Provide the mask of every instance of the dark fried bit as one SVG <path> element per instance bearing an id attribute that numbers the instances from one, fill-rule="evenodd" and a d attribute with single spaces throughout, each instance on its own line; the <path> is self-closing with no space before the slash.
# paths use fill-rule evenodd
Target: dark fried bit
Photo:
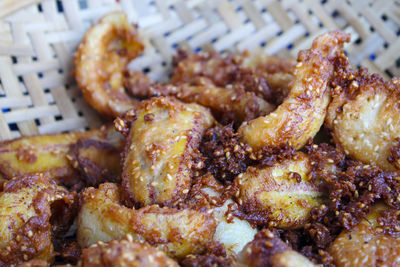
<path id="1" fill-rule="evenodd" d="M 385 220 L 386 218 L 382 216 L 384 210 L 389 211 L 388 207 L 380 203 L 380 204 L 375 205 L 371 211 L 363 221 L 353 229 L 343 231 L 330 246 L 328 250 L 331 255 L 332 255 L 334 263 L 339 267 L 346 266 L 364 266 L 379 266 L 383 264 L 386 266 L 398 266 L 400 259 L 400 244 L 399 233 L 400 227 L 398 219 L 399 211 L 391 211 L 396 213 L 396 235 L 386 234 L 382 227 L 383 225 L 381 219 Z"/>
<path id="2" fill-rule="evenodd" d="M 114 12 L 105 16 L 86 33 L 74 57 L 75 73 L 75 77 L 79 86 L 82 91 L 85 98 L 91 106 L 101 114 L 107 117 L 114 118 L 122 114 L 139 102 L 131 98 L 125 91 L 123 84 L 123 74 L 128 63 L 139 55 L 143 51 L 144 47 L 138 37 L 137 29 L 129 24 L 127 17 L 123 12 Z"/>
<path id="3" fill-rule="evenodd" d="M 122 181 L 126 203 L 131 207 L 133 203 L 138 207 L 153 204 L 159 204 L 165 206 L 173 206 L 184 200 L 189 191 L 194 170 L 204 167 L 201 161 L 195 167 L 194 160 L 199 154 L 198 149 L 203 132 L 214 123 L 214 119 L 207 109 L 196 104 L 185 104 L 173 98 L 160 97 L 144 101 L 135 111 L 135 119 L 131 127 L 124 153 Z"/>
<path id="4" fill-rule="evenodd" d="M 252 92 L 246 92 L 242 87 L 234 85 L 224 88 L 215 86 L 208 79 L 202 78 L 197 85 L 190 85 L 185 83 L 175 84 L 167 84 L 165 85 L 157 84 L 147 87 L 144 92 L 141 93 L 142 96 L 173 96 L 186 103 L 196 103 L 211 109 L 216 118 L 223 123 L 236 122 L 239 126 L 241 122 L 250 120 L 260 116 L 265 115 L 273 111 L 275 107 L 256 95 Z M 143 87 L 138 84 L 137 88 Z"/>
<path id="5" fill-rule="evenodd" d="M 297 228 L 303 226 L 308 219 L 312 208 L 321 205 L 324 201 L 324 195 L 321 188 L 312 180 L 311 172 L 312 170 L 312 160 L 305 154 L 299 152 L 296 156 L 290 159 L 277 163 L 270 167 L 261 168 L 259 167 L 249 167 L 246 172 L 239 174 L 235 180 L 235 185 L 238 189 L 236 196 L 239 204 L 244 213 L 248 214 L 247 219 L 259 224 L 271 227 L 286 228 Z"/>
<path id="6" fill-rule="evenodd" d="M 396 164 L 387 160 L 391 155 L 391 149 L 395 146 L 400 135 L 400 80 L 395 78 L 390 81 L 385 81 L 382 77 L 377 74 L 371 74 L 365 69 L 356 70 L 351 66 L 346 56 L 336 62 L 336 70 L 332 79 L 332 87 L 334 88 L 332 101 L 328 108 L 328 112 L 325 122 L 326 126 L 330 129 L 335 143 L 341 147 L 346 154 L 364 163 L 369 164 L 376 165 L 387 171 L 394 171 Z"/>
<path id="7" fill-rule="evenodd" d="M 246 266 L 259 267 L 263 266 L 280 267 L 289 267 L 293 266 L 304 267 L 316 266 L 311 262 L 308 259 L 292 249 L 271 231 L 264 229 L 257 234 L 252 242 L 247 244 L 239 256 L 239 262 Z"/>
<path id="8" fill-rule="evenodd" d="M 30 260 L 45 261 L 48 265 L 52 262 L 55 255 L 52 241 L 53 227 L 50 223 L 53 209 L 52 205 L 60 201 L 72 202 L 74 193 L 70 193 L 64 188 L 56 185 L 55 182 L 48 177 L 41 174 L 16 178 L 5 183 L 3 190 L 0 194 L 0 266 L 6 266 L 15 265 Z M 57 225 L 54 225 L 55 232 L 57 232 Z"/>
<path id="9" fill-rule="evenodd" d="M 120 204 L 121 189 L 117 184 L 106 183 L 99 185 L 99 189 L 91 188 L 87 188 L 82 194 L 82 205 L 78 217 L 78 243 L 84 248 L 98 241 L 107 242 L 116 239 L 120 239 L 131 233 L 134 241 L 146 241 L 153 246 L 165 252 L 169 256 L 180 259 L 189 254 L 195 254 L 203 252 L 206 248 L 207 244 L 212 240 L 216 227 L 216 223 L 214 217 L 209 212 L 185 208 L 181 209 L 167 208 L 161 208 L 157 205 L 147 206 L 137 210 L 128 208 Z"/>
<path id="10" fill-rule="evenodd" d="M 97 186 L 102 183 L 107 181 L 110 182 L 119 182 L 121 171 L 121 159 L 120 154 L 122 151 L 120 148 L 108 143 L 102 141 L 91 139 L 87 139 L 85 140 L 79 139 L 77 143 L 71 145 L 67 157 L 74 168 L 78 170 L 85 185 L 90 186 Z"/>
<path id="11" fill-rule="evenodd" d="M 388 162 L 389 162 L 398 170 L 400 170 L 400 138 L 396 138 L 396 142 L 394 146 L 390 149 L 390 154 L 388 158 Z"/>
<path id="12" fill-rule="evenodd" d="M 124 239 L 111 241 L 106 243 L 100 241 L 83 250 L 80 260 L 77 267 L 101 267 L 106 266 L 123 267 L 127 266 L 134 267 L 177 267 L 179 266 L 175 261 L 170 258 L 163 252 L 152 247 L 147 243 L 133 241 L 133 236 L 128 235 Z"/>
<path id="13" fill-rule="evenodd" d="M 46 135 L 27 137 L 6 141 L 0 142 L 0 174 L 9 180 L 13 177 L 26 175 L 36 173 L 44 173 L 61 184 L 71 187 L 78 188 L 82 186 L 82 182 L 79 174 L 70 162 L 68 155 L 71 146 L 80 140 L 84 142 L 89 139 L 101 141 L 117 148 L 122 148 L 123 144 L 123 136 L 115 131 L 113 127 L 108 126 L 86 132 L 77 132 L 64 134 Z M 91 162 L 96 164 L 105 162 L 97 161 L 98 156 L 95 151 L 90 151 Z M 109 166 L 96 165 L 100 170 Z"/>

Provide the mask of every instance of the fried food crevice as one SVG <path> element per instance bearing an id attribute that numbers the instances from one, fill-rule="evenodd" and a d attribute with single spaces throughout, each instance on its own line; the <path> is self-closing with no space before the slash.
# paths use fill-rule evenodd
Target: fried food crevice
<path id="1" fill-rule="evenodd" d="M 313 42 L 311 49 L 302 51 L 299 54 L 290 93 L 284 101 L 275 111 L 264 117 L 260 117 L 242 125 L 239 129 L 239 133 L 244 141 L 249 144 L 255 149 L 259 149 L 264 146 L 278 146 L 288 143 L 297 149 L 301 148 L 309 139 L 314 137 L 319 130 L 324 120 L 326 112 L 326 108 L 329 103 L 330 97 L 330 91 L 327 85 L 333 71 L 333 66 L 332 59 L 343 56 L 343 43 L 349 41 L 350 35 L 337 31 L 318 36 Z"/>
<path id="2" fill-rule="evenodd" d="M 124 190 L 124 196 L 128 204 L 132 203 L 139 207 L 147 205 L 156 204 L 167 206 L 174 206 L 176 202 L 182 202 L 189 191 L 194 170 L 197 164 L 194 160 L 199 156 L 198 148 L 203 132 L 214 124 L 214 119 L 207 109 L 196 104 L 185 104 L 173 98 L 160 97 L 144 101 L 134 112 L 134 120 L 130 128 L 131 129 L 127 138 L 127 144 L 124 152 L 122 182 Z M 117 123 L 128 124 L 120 120 L 116 120 L 117 127 L 122 126 Z M 203 162 L 198 162 L 202 166 Z"/>
<path id="3" fill-rule="evenodd" d="M 103 17 L 95 26 L 91 27 L 84 37 L 74 57 L 75 71 L 75 77 L 80 87 L 87 102 L 96 110 L 104 116 L 112 118 L 122 114 L 133 106 L 137 101 L 131 98 L 125 91 L 123 84 L 123 74 L 128 63 L 139 55 L 143 51 L 144 47 L 139 39 L 136 27 L 130 25 L 125 14 L 121 12 L 114 12 Z"/>
<path id="4" fill-rule="evenodd" d="M 216 225 L 215 220 L 209 212 L 190 209 L 161 208 L 157 205 L 147 206 L 137 210 L 128 208 L 120 204 L 121 189 L 118 185 L 110 183 L 106 183 L 99 186 L 99 189 L 91 188 L 87 188 L 82 194 L 82 205 L 78 217 L 78 241 L 81 247 L 86 247 L 98 241 L 107 242 L 111 240 L 124 238 L 127 234 L 132 235 L 134 241 L 146 241 L 153 246 L 165 252 L 170 256 L 174 258 L 181 258 L 189 254 L 200 253 L 205 250 L 206 244 L 211 241 L 215 231 Z"/>

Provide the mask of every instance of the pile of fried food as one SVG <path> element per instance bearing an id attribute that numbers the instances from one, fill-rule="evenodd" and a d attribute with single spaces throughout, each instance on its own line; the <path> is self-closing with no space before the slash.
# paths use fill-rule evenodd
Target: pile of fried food
<path id="1" fill-rule="evenodd" d="M 88 103 L 101 114 L 114 120 L 114 124 L 84 132 L 28 137 L 0 142 L 0 266 L 41 266 L 65 264 L 84 266 L 314 266 L 321 264 L 328 266 L 398 266 L 400 262 L 400 196 L 400 80 L 384 81 L 380 76 L 351 66 L 343 51 L 343 45 L 351 36 L 339 31 L 322 34 L 315 39 L 310 49 L 299 52 L 297 62 L 264 55 L 244 53 L 233 55 L 179 51 L 174 59 L 173 75 L 168 83 L 157 83 L 148 78 L 143 72 L 127 70 L 127 64 L 141 53 L 144 48 L 135 27 L 131 26 L 123 13 L 111 13 L 88 31 L 75 56 L 75 71 L 76 79 Z"/>

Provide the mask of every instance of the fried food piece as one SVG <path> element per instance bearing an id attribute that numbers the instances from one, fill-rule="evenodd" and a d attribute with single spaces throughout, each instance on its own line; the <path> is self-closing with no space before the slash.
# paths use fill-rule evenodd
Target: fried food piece
<path id="1" fill-rule="evenodd" d="M 13 264 L 20 264 L 25 261 L 32 260 L 42 260 L 50 264 L 53 260 L 54 256 L 54 250 L 52 242 L 52 228 L 50 221 L 52 213 L 51 208 L 52 204 L 65 198 L 71 198 L 71 194 L 65 189 L 56 185 L 54 181 L 48 177 L 41 174 L 16 178 L 5 183 L 3 190 L 0 194 L 0 266 L 9 266 Z"/>
<path id="2" fill-rule="evenodd" d="M 268 86 L 267 81 L 261 76 L 257 76 L 253 69 L 242 67 L 243 55 L 222 55 L 216 52 L 206 52 L 198 54 L 182 50 L 179 50 L 177 56 L 174 57 L 174 72 L 171 81 L 174 84 L 178 84 L 185 83 L 193 85 L 198 85 L 198 78 L 205 78 L 213 83 L 217 87 L 226 87 L 229 85 L 239 87 L 249 92 L 252 92 L 268 101 L 272 97 L 272 93 Z"/>
<path id="3" fill-rule="evenodd" d="M 64 134 L 44 135 L 22 138 L 0 142 L 0 174 L 9 180 L 13 177 L 37 173 L 44 173 L 61 184 L 69 186 L 73 186 L 80 183 L 80 178 L 74 167 L 75 164 L 70 164 L 70 159 L 73 159 L 72 155 L 68 156 L 68 153 L 71 146 L 81 140 L 85 144 L 89 139 L 108 144 L 104 146 L 112 146 L 116 149 L 121 149 L 123 146 L 123 136 L 119 133 L 115 131 L 113 127 L 108 126 L 86 132 L 77 132 Z M 115 172 L 119 165 L 113 165 L 109 164 L 115 162 L 115 157 L 105 165 L 101 165 L 105 162 L 97 160 L 98 156 L 97 152 L 102 152 L 105 150 L 92 147 L 85 153 L 85 157 L 88 161 L 97 166 L 96 168 L 102 170 L 107 169 L 111 169 Z"/>
<path id="4" fill-rule="evenodd" d="M 174 206 L 175 202 L 184 200 L 190 188 L 195 158 L 199 155 L 198 148 L 203 132 L 214 123 L 214 119 L 207 109 L 196 104 L 184 104 L 176 99 L 161 97 L 142 102 L 140 106 L 135 110 L 135 119 L 131 126 L 124 154 L 122 180 L 124 195 L 128 203 L 133 202 L 137 207 L 154 204 L 159 204 L 165 206 Z M 117 127 L 128 124 L 119 119 Z"/>
<path id="5" fill-rule="evenodd" d="M 93 267 L 112 266 L 116 267 L 120 266 L 141 267 L 178 267 L 179 265 L 172 259 L 165 255 L 165 253 L 152 247 L 147 243 L 133 241 L 133 237 L 129 235 L 122 240 L 114 240 L 107 243 L 104 243 L 100 241 L 83 250 L 79 261 L 77 267 Z"/>
<path id="6" fill-rule="evenodd" d="M 226 251 L 228 255 L 235 255 L 240 252 L 247 243 L 253 240 L 254 236 L 257 232 L 257 229 L 251 226 L 247 221 L 234 216 L 233 215 L 234 211 L 238 209 L 238 205 L 228 196 L 224 195 L 224 186 L 218 183 L 214 177 L 210 174 L 206 174 L 196 181 L 191 190 L 188 202 L 195 207 L 201 209 L 207 208 L 207 209 L 212 210 L 212 214 L 216 221 L 217 225 L 213 239 L 213 241 L 220 243 Z"/>
<path id="7" fill-rule="evenodd" d="M 215 86 L 208 78 L 199 78 L 197 85 L 192 85 L 185 83 L 160 85 L 162 84 L 155 84 L 145 87 L 142 82 L 136 82 L 141 79 L 136 76 L 138 72 L 131 72 L 131 81 L 128 86 L 132 87 L 137 89 L 131 91 L 137 91 L 141 90 L 138 96 L 144 97 L 148 97 L 156 95 L 161 96 L 173 96 L 186 103 L 196 103 L 211 109 L 216 117 L 225 122 L 229 122 L 234 121 L 240 124 L 241 122 L 250 120 L 267 114 L 274 110 L 275 107 L 256 95 L 252 92 L 246 92 L 243 88 L 236 86 L 229 86 L 225 88 Z"/>
<path id="8" fill-rule="evenodd" d="M 294 158 L 285 160 L 277 163 L 270 167 L 263 168 L 255 167 L 249 167 L 246 172 L 241 174 L 234 180 L 238 190 L 237 196 L 238 202 L 245 213 L 249 213 L 253 216 L 259 216 L 264 217 L 265 221 L 261 220 L 261 224 L 268 223 L 268 225 L 280 228 L 297 228 L 303 226 L 308 219 L 311 209 L 324 203 L 323 193 L 316 183 L 311 181 L 311 161 L 307 155 L 300 152 Z"/>
<path id="9" fill-rule="evenodd" d="M 305 257 L 299 253 L 293 250 L 270 230 L 264 229 L 257 234 L 252 242 L 248 243 L 239 256 L 239 262 L 245 266 L 258 267 L 264 266 L 279 267 L 289 267 L 293 266 L 300 267 L 311 267 L 316 266 Z"/>
<path id="10" fill-rule="evenodd" d="M 259 149 L 264 146 L 268 146 L 277 147 L 287 143 L 298 149 L 304 146 L 304 144 L 318 132 L 324 120 L 326 113 L 326 107 L 328 106 L 330 98 L 330 91 L 327 85 L 333 71 L 333 66 L 332 59 L 343 56 L 343 43 L 349 40 L 350 36 L 340 31 L 336 31 L 321 35 L 314 40 L 311 49 L 299 52 L 298 63 L 294 72 L 294 80 L 291 86 L 291 90 L 289 95 L 284 101 L 275 111 L 264 117 L 260 117 L 242 125 L 238 131 L 241 136 L 243 141 L 249 144 L 254 149 Z"/>
<path id="11" fill-rule="evenodd" d="M 400 237 L 394 235 L 390 235 L 383 232 L 381 226 L 378 222 L 381 215 L 380 211 L 387 209 L 389 207 L 379 204 L 374 206 L 372 210 L 368 215 L 366 219 L 353 229 L 349 231 L 347 230 L 343 231 L 329 247 L 328 252 L 332 255 L 334 262 L 338 267 L 345 266 L 379 266 L 383 264 L 386 266 L 398 266 L 400 259 Z"/>
<path id="12" fill-rule="evenodd" d="M 144 48 L 143 44 L 140 42 L 136 28 L 130 25 L 125 14 L 121 12 L 114 12 L 105 16 L 94 26 L 85 35 L 74 57 L 75 75 L 78 84 L 81 89 L 86 100 L 94 109 L 104 116 L 112 118 L 122 114 L 133 106 L 137 101 L 131 98 L 125 91 L 123 84 L 123 73 L 128 63 L 139 55 Z"/>
<path id="13" fill-rule="evenodd" d="M 110 183 L 100 184 L 99 189 L 91 188 L 87 188 L 82 194 L 82 205 L 78 217 L 78 241 L 81 247 L 86 247 L 98 241 L 109 242 L 107 241 L 124 238 L 127 234 L 131 234 L 134 241 L 145 241 L 157 248 L 165 252 L 170 256 L 176 258 L 181 258 L 189 254 L 201 253 L 205 248 L 206 244 L 211 240 L 215 231 L 216 225 L 212 215 L 204 211 L 199 211 L 191 209 L 183 209 L 179 210 L 171 208 L 161 208 L 157 205 L 147 206 L 137 210 L 128 208 L 120 204 L 120 188 L 115 184 Z"/>
<path id="14" fill-rule="evenodd" d="M 341 146 L 345 153 L 358 160 L 367 164 L 376 165 L 385 170 L 395 170 L 395 167 L 388 160 L 392 149 L 397 143 L 396 139 L 400 137 L 400 81 L 397 77 L 389 81 L 384 81 L 383 78 L 376 74 L 368 74 L 366 69 L 362 69 L 357 71 L 353 70 L 348 62 L 346 57 L 340 65 L 333 80 L 336 87 L 333 94 L 333 99 L 328 108 L 327 116 L 325 121 L 332 134 L 335 143 Z"/>

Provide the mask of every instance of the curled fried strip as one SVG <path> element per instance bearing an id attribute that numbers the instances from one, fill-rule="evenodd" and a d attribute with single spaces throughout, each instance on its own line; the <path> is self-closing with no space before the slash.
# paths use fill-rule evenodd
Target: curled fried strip
<path id="1" fill-rule="evenodd" d="M 50 225 L 51 211 L 51 204 L 66 197 L 69 194 L 67 190 L 56 185 L 50 178 L 43 175 L 35 175 L 16 178 L 5 183 L 3 190 L 0 194 L 0 266 L 9 266 L 13 264 L 19 264 L 24 261 L 33 260 L 42 260 L 48 264 L 52 262 L 55 255 L 52 240 L 52 226 Z"/>
<path id="2" fill-rule="evenodd" d="M 101 267 L 106 266 L 123 267 L 127 266 L 132 267 L 178 267 L 178 264 L 173 260 L 167 256 L 163 252 L 152 247 L 147 243 L 133 241 L 133 237 L 129 235 L 122 240 L 115 240 L 105 243 L 100 241 L 83 250 L 79 261 L 77 267 Z"/>
<path id="3" fill-rule="evenodd" d="M 175 202 L 184 200 L 190 189 L 193 170 L 195 164 L 194 159 L 199 155 L 198 148 L 203 132 L 214 123 L 214 119 L 207 109 L 196 104 L 185 104 L 173 98 L 160 97 L 144 101 L 135 111 L 135 119 L 131 126 L 124 153 L 122 181 L 126 199 L 139 207 L 154 204 L 173 206 Z"/>
<path id="4" fill-rule="evenodd" d="M 259 223 L 280 228 L 297 228 L 303 226 L 309 218 L 311 209 L 324 203 L 323 194 L 316 184 L 311 181 L 310 173 L 312 168 L 311 161 L 307 155 L 299 152 L 294 158 L 285 160 L 270 167 L 263 168 L 249 167 L 246 172 L 242 173 L 235 179 L 235 183 L 238 189 L 238 202 L 243 210 L 255 218 L 259 217 L 264 218 Z"/>
<path id="5" fill-rule="evenodd" d="M 101 143 L 116 150 L 122 149 L 123 145 L 123 136 L 117 132 L 110 126 L 106 126 L 86 132 L 77 132 L 64 134 L 44 135 L 29 137 L 25 137 L 17 139 L 0 142 L 0 174 L 9 180 L 13 177 L 36 173 L 45 173 L 58 182 L 70 186 L 74 186 L 80 183 L 80 178 L 74 167 L 73 156 L 70 152 L 70 148 L 80 140 L 85 143 L 89 140 L 94 140 L 91 142 Z M 110 165 L 96 159 L 100 150 L 96 147 L 92 146 L 90 151 L 86 150 L 85 158 L 99 169 L 107 169 Z M 119 157 L 119 155 L 114 155 L 114 157 Z M 115 164 L 110 167 L 114 168 Z"/>
<path id="6" fill-rule="evenodd" d="M 298 62 L 294 74 L 294 80 L 291 86 L 291 90 L 289 95 L 284 101 L 275 111 L 264 117 L 260 117 L 242 125 L 239 129 L 239 133 L 244 141 L 251 145 L 254 149 L 258 149 L 264 146 L 271 146 L 275 147 L 288 143 L 298 149 L 304 146 L 304 144 L 318 132 L 324 120 L 326 112 L 326 108 L 329 103 L 330 97 L 329 89 L 327 85 L 329 79 L 333 71 L 332 59 L 343 55 L 342 47 L 344 42 L 349 41 L 350 35 L 338 31 L 321 35 L 314 40 L 311 49 L 299 52 Z"/>
<path id="7" fill-rule="evenodd" d="M 82 247 L 86 247 L 98 241 L 106 242 L 111 240 L 123 238 L 130 233 L 135 241 L 146 241 L 157 248 L 162 250 L 174 258 L 181 258 L 189 254 L 201 253 L 205 248 L 207 243 L 211 240 L 216 228 L 215 222 L 211 214 L 205 211 L 199 211 L 191 209 L 183 209 L 179 210 L 171 208 L 161 208 L 157 205 L 147 206 L 137 210 L 128 208 L 120 204 L 120 189 L 117 184 L 106 183 L 99 186 L 99 189 L 91 188 L 87 188 L 82 195 L 82 205 L 78 217 L 78 242 Z"/>
<path id="8" fill-rule="evenodd" d="M 123 73 L 128 63 L 142 52 L 144 46 L 139 40 L 136 28 L 130 25 L 125 14 L 120 12 L 115 12 L 105 16 L 100 20 L 98 24 L 88 30 L 74 57 L 75 71 L 75 77 L 81 89 L 86 100 L 96 110 L 103 115 L 112 118 L 122 114 L 133 106 L 137 101 L 132 99 L 125 91 L 123 84 Z"/>

